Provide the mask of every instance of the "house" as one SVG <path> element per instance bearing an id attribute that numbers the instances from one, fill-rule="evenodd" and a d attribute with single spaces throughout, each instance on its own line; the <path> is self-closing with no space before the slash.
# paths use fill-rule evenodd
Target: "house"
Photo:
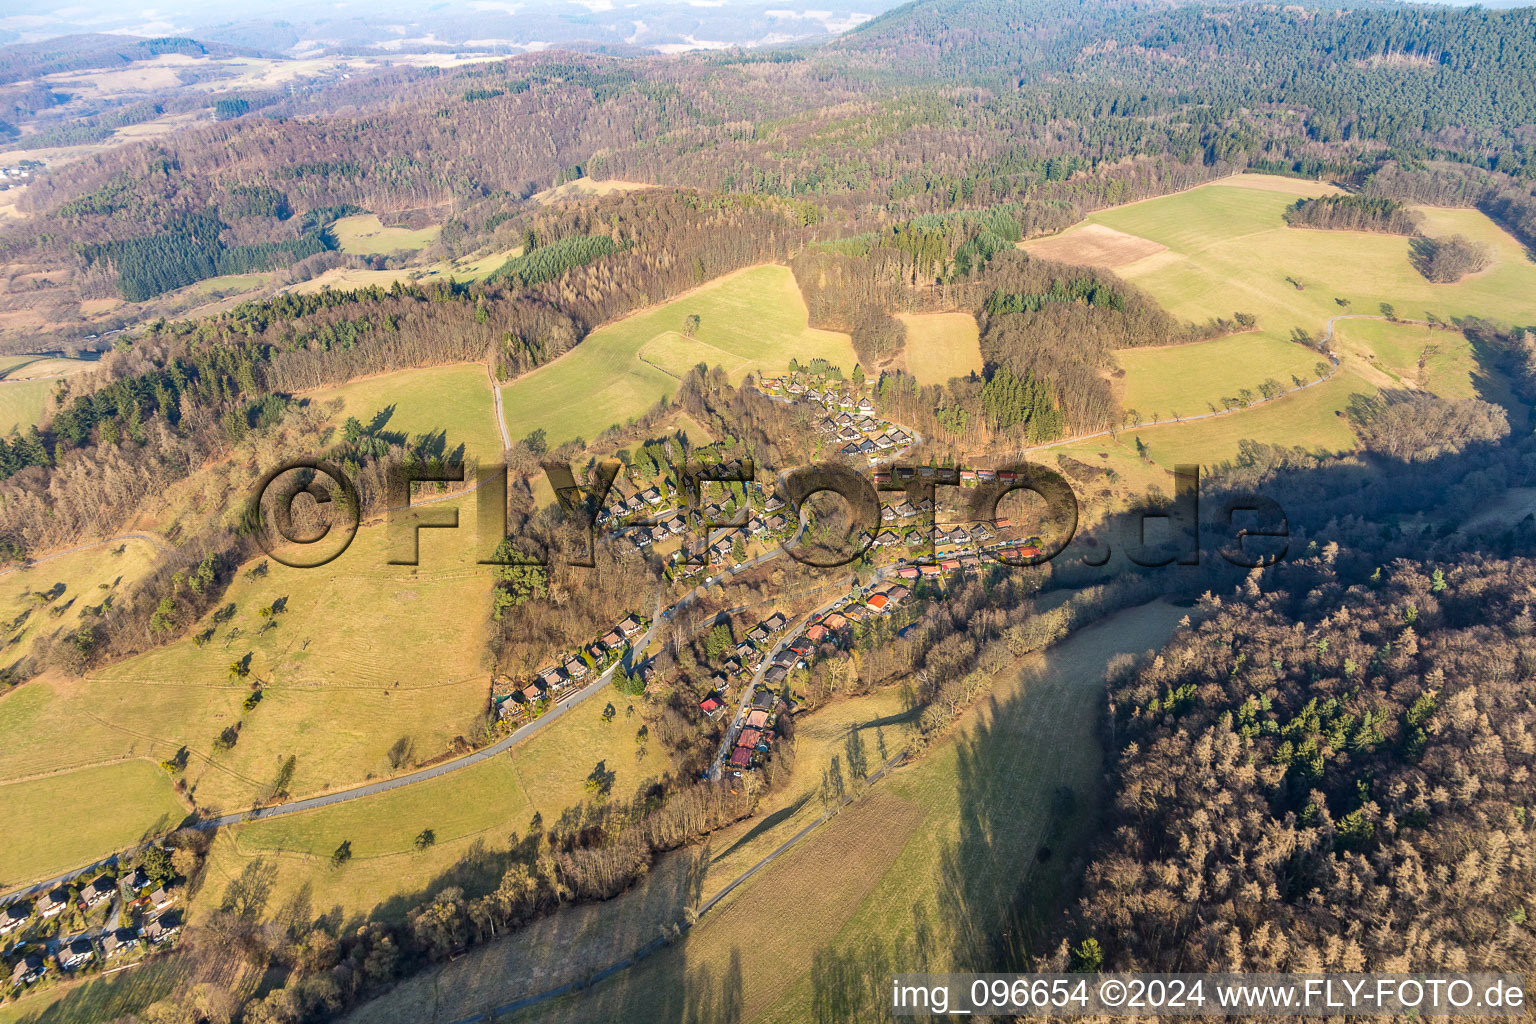
<path id="1" fill-rule="evenodd" d="M 779 509 L 784 507 L 784 502 L 771 494 L 766 500 L 764 506 L 764 511 L 771 513 Z"/>
<path id="2" fill-rule="evenodd" d="M 152 944 L 159 944 L 171 939 L 179 930 L 179 922 L 173 916 L 163 915 L 156 918 L 141 928 L 139 933 L 141 938 Z"/>
<path id="3" fill-rule="evenodd" d="M 659 505 L 663 500 L 661 492 L 656 487 L 651 487 L 640 494 L 641 500 L 645 503 L 652 506 Z"/>
<path id="4" fill-rule="evenodd" d="M 861 413 L 867 415 L 873 413 L 875 407 L 870 399 L 866 397 L 861 399 L 857 404 L 857 410 Z"/>
<path id="5" fill-rule="evenodd" d="M 542 687 L 548 689 L 556 689 L 562 686 L 566 680 L 565 674 L 559 668 L 551 667 L 539 671 L 539 681 Z"/>
<path id="6" fill-rule="evenodd" d="M 573 657 L 564 663 L 563 670 L 568 678 L 572 680 L 578 680 L 583 678 L 588 674 L 589 669 L 585 662 L 578 658 Z"/>
<path id="7" fill-rule="evenodd" d="M 136 941 L 136 937 L 132 930 L 125 928 L 119 928 L 102 933 L 102 949 L 105 956 L 110 959 L 128 951 Z"/>
<path id="8" fill-rule="evenodd" d="M 875 446 L 880 449 L 884 450 L 894 447 L 895 443 L 887 433 L 880 433 L 872 439 Z"/>
<path id="9" fill-rule="evenodd" d="M 755 665 L 761 658 L 760 652 L 750 644 L 743 640 L 737 644 L 734 650 L 735 656 L 740 659 L 744 665 Z"/>
<path id="10" fill-rule="evenodd" d="M 961 469 L 959 475 L 961 482 L 973 482 L 977 479 L 975 470 Z"/>
<path id="11" fill-rule="evenodd" d="M 767 727 L 769 719 L 769 715 L 766 710 L 756 709 L 749 713 L 745 722 L 745 727 L 761 730 Z"/>
<path id="12" fill-rule="evenodd" d="M 600 638 L 600 642 L 609 650 L 611 651 L 620 649 L 624 644 L 624 639 L 617 630 L 613 630 Z"/>
<path id="13" fill-rule="evenodd" d="M 727 676 L 731 676 L 739 674 L 744 670 L 742 664 L 736 657 L 730 657 L 723 662 L 721 667 L 723 673 Z"/>
<path id="14" fill-rule="evenodd" d="M 30 984 L 41 978 L 46 971 L 45 962 L 41 956 L 34 954 L 25 956 L 15 964 L 11 977 L 11 986 L 15 988 Z"/>
<path id="15" fill-rule="evenodd" d="M 781 613 L 776 612 L 764 621 L 763 625 L 770 631 L 775 633 L 784 629 L 787 624 L 787 618 Z"/>
<path id="16" fill-rule="evenodd" d="M 978 567 L 980 563 L 980 559 L 978 555 L 973 553 L 960 556 L 959 560 L 963 571 L 969 571 Z"/>
<path id="17" fill-rule="evenodd" d="M 768 670 L 764 677 L 767 682 L 772 685 L 778 685 L 787 677 L 788 671 L 783 665 L 776 664 Z"/>
<path id="18" fill-rule="evenodd" d="M 758 743 L 761 739 L 762 733 L 760 729 L 752 728 L 744 728 L 739 735 L 737 741 L 737 747 L 755 748 Z"/>
<path id="19" fill-rule="evenodd" d="M 832 612 L 822 621 L 826 629 L 834 631 L 843 629 L 847 627 L 848 623 L 846 616 L 837 612 Z"/>
<path id="20" fill-rule="evenodd" d="M 880 515 L 883 522 L 890 522 L 897 518 L 897 514 L 894 508 L 890 505 L 882 503 Z"/>
<path id="21" fill-rule="evenodd" d="M 174 903 L 174 896 L 162 887 L 157 887 L 151 894 L 148 899 L 150 907 L 157 913 L 161 912 Z"/>
<path id="22" fill-rule="evenodd" d="M 874 420 L 868 416 L 862 416 L 854 424 L 860 432 L 867 434 L 872 433 L 876 430 L 878 426 Z"/>
<path id="23" fill-rule="evenodd" d="M 1000 531 L 1011 529 L 1012 525 L 1011 520 L 1005 517 L 1000 517 L 995 520 L 993 524 L 996 529 Z"/>
<path id="24" fill-rule="evenodd" d="M 838 454 L 846 456 L 855 456 L 860 454 L 859 446 L 851 442 L 838 449 Z"/>
<path id="25" fill-rule="evenodd" d="M 712 694 L 699 703 L 699 708 L 706 718 L 713 720 L 719 716 L 725 709 L 725 705 Z"/>
<path id="26" fill-rule="evenodd" d="M 889 588 L 884 594 L 892 604 L 898 604 L 910 595 L 910 589 L 902 585 L 898 584 Z"/>
<path id="27" fill-rule="evenodd" d="M 69 941 L 65 947 L 58 954 L 61 965 L 67 970 L 73 970 L 87 963 L 95 957 L 96 953 L 94 945 L 89 938 L 82 936 Z"/>
<path id="28" fill-rule="evenodd" d="M 0 936 L 8 935 L 23 926 L 31 916 L 32 908 L 30 904 L 18 901 L 6 905 L 0 912 Z"/>
<path id="29" fill-rule="evenodd" d="M 45 921 L 62 913 L 66 907 L 68 896 L 66 890 L 61 887 L 39 897 L 37 905 L 38 912 Z"/>
<path id="30" fill-rule="evenodd" d="M 817 624 L 808 628 L 805 634 L 806 639 L 814 643 L 819 643 L 827 637 L 829 631 L 825 625 Z"/>
<path id="31" fill-rule="evenodd" d="M 839 427 L 851 425 L 854 421 L 854 418 L 846 412 L 839 415 L 834 422 Z"/>
<path id="32" fill-rule="evenodd" d="M 869 613 L 864 606 L 856 604 L 844 608 L 843 613 L 848 621 L 855 623 L 861 622 L 868 617 Z"/>
<path id="33" fill-rule="evenodd" d="M 956 559 L 946 559 L 941 562 L 939 567 L 943 573 L 947 574 L 955 572 L 960 569 L 960 562 Z"/>
<path id="34" fill-rule="evenodd" d="M 749 748 L 741 747 L 737 747 L 733 751 L 729 759 L 730 766 L 737 768 L 747 768 L 750 764 L 753 752 Z"/>
<path id="35" fill-rule="evenodd" d="M 894 511 L 897 516 L 903 518 L 911 517 L 917 514 L 917 509 L 909 502 L 904 500 L 894 507 Z"/>
<path id="36" fill-rule="evenodd" d="M 788 649 L 799 655 L 803 656 L 811 652 L 814 648 L 814 643 L 808 635 L 802 635 L 790 643 Z"/>
<path id="37" fill-rule="evenodd" d="M 1042 552 L 1039 548 L 1033 545 L 1026 545 L 1018 550 L 1018 554 L 1025 558 L 1037 558 L 1041 556 Z"/>
<path id="38" fill-rule="evenodd" d="M 889 430 L 888 435 L 896 446 L 903 446 L 909 444 L 912 440 L 911 435 L 899 428 Z"/>
<path id="39" fill-rule="evenodd" d="M 905 579 L 916 579 L 919 574 L 918 568 L 914 566 L 903 566 L 897 570 L 898 577 Z"/>
<path id="40" fill-rule="evenodd" d="M 870 596 L 866 602 L 867 607 L 873 611 L 878 613 L 882 613 L 887 610 L 887 607 L 890 603 L 889 598 L 882 594 L 875 594 Z"/>
<path id="41" fill-rule="evenodd" d="M 861 454 L 870 455 L 874 454 L 878 449 L 873 440 L 865 439 L 858 445 L 858 449 Z"/>
<path id="42" fill-rule="evenodd" d="M 767 531 L 776 533 L 784 530 L 787 525 L 787 521 L 785 517 L 781 515 L 775 515 L 767 521 L 766 525 Z"/>
<path id="43" fill-rule="evenodd" d="M 962 527 L 957 527 L 949 534 L 951 544 L 962 545 L 970 543 L 971 539 L 970 534 Z"/>
<path id="44" fill-rule="evenodd" d="M 116 896 L 118 889 L 115 879 L 107 875 L 100 875 L 82 890 L 82 901 L 86 907 L 94 907 Z"/>
<path id="45" fill-rule="evenodd" d="M 922 579 L 936 579 L 942 574 L 939 566 L 934 564 L 924 564 L 919 567 Z"/>

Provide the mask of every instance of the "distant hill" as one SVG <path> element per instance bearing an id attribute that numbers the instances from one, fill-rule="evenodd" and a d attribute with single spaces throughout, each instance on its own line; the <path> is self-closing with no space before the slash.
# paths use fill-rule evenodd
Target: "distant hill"
<path id="1" fill-rule="evenodd" d="M 11 45 L 0 48 L 0 84 L 7 84 L 62 72 L 115 67 L 168 54 L 219 57 L 264 55 L 260 51 L 214 42 L 205 43 L 188 37 L 168 37 L 145 39 L 109 34 L 78 34 L 58 37 L 38 42 Z"/>

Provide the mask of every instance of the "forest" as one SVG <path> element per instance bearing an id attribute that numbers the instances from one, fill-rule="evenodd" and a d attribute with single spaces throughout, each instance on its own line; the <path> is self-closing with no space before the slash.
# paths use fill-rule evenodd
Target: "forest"
<path id="1" fill-rule="evenodd" d="M 1072 941 L 1056 955 L 1080 969 L 1212 971 L 1530 970 L 1533 948 L 1526 922 L 1536 869 L 1529 832 L 1530 777 L 1536 753 L 1529 688 L 1536 673 L 1528 595 L 1536 570 L 1528 560 L 1473 557 L 1440 565 L 1399 558 L 1363 574 L 1336 562 L 1330 548 L 1231 599 L 1208 598 L 1206 615 L 1148 663 L 1123 665 L 1110 683 L 1109 711 L 1116 744 L 1110 829 L 1088 868 Z"/>

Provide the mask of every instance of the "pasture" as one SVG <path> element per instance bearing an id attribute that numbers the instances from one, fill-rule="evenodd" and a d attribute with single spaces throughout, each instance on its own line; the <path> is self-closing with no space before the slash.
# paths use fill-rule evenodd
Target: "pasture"
<path id="1" fill-rule="evenodd" d="M 434 226 L 417 230 L 401 227 L 384 227 L 378 216 L 371 214 L 360 214 L 339 219 L 329 226 L 339 248 L 344 252 L 359 255 L 384 255 L 396 252 L 408 252 L 423 249 L 436 240 L 440 227 Z"/>
<path id="2" fill-rule="evenodd" d="M 184 776 L 196 805 L 207 812 L 244 808 L 269 798 L 286 758 L 296 759 L 286 790 L 295 797 L 350 786 L 444 754 L 479 731 L 488 696 L 489 673 L 484 651 L 491 577 L 462 531 L 422 530 L 420 566 L 389 565 L 385 526 L 363 526 L 347 552 L 320 569 L 292 569 L 260 559 L 241 567 L 216 610 L 178 641 L 107 667 L 85 679 L 50 672 L 0 698 L 0 781 L 140 757 L 155 765 L 185 750 Z M 241 707 L 257 681 L 263 697 L 250 711 Z M 232 748 L 215 742 L 226 728 L 238 728 Z M 238 662 L 249 672 L 243 679 L 231 670 Z M 398 741 L 410 752 L 391 755 Z"/>
<path id="3" fill-rule="evenodd" d="M 336 387 L 304 392 L 298 396 L 327 411 L 336 400 L 343 405 L 329 420 L 339 429 L 348 417 L 355 417 L 366 426 L 380 419 L 379 430 L 386 434 L 401 435 L 407 439 L 445 432 L 446 451 L 453 452 L 462 444 L 466 455 L 485 461 L 500 459 L 501 439 L 496 422 L 490 382 L 483 364 L 475 363 L 412 369 L 357 379 Z"/>
<path id="4" fill-rule="evenodd" d="M 1223 397 L 1236 397 L 1245 387 L 1257 395 L 1260 384 L 1271 377 L 1289 389 L 1298 376 L 1302 381 L 1315 379 L 1315 365 L 1324 358 L 1315 350 L 1268 335 L 1248 333 L 1185 345 L 1121 350 L 1115 356 L 1125 374 L 1119 381 L 1120 404 L 1130 422 L 1210 412 L 1220 408 Z"/>
<path id="5" fill-rule="evenodd" d="M 194 910 L 215 908 L 229 879 L 237 878 L 253 861 L 264 860 L 276 870 L 271 909 L 300 891 L 310 891 L 316 907 L 338 907 L 349 917 L 379 912 L 396 919 L 426 890 L 466 863 L 472 871 L 481 851 L 505 851 L 509 835 L 526 833 L 535 811 L 551 824 L 567 809 L 592 798 L 584 784 L 599 762 L 612 774 L 612 796 L 628 799 L 644 781 L 665 774 L 672 765 L 657 744 L 650 744 L 643 759 L 636 757 L 635 733 L 643 720 L 624 711 L 633 700 L 614 690 L 590 698 L 549 728 L 502 755 L 450 774 L 348 803 L 231 827 L 221 834 L 210 858 L 210 880 Z M 328 858 L 342 841 L 350 841 L 353 857 L 343 868 L 333 870 Z M 414 841 L 424 828 L 435 832 L 435 844 L 418 852 Z M 610 701 L 618 712 L 612 722 L 602 721 L 603 710 Z M 487 868 L 493 885 L 497 869 Z"/>
<path id="6" fill-rule="evenodd" d="M 1147 291 L 1176 316 L 1198 321 L 1239 311 L 1256 314 L 1263 334 L 1285 339 L 1296 326 L 1320 338 L 1331 316 L 1352 313 L 1377 314 L 1381 303 L 1393 304 L 1399 316 L 1422 319 L 1428 311 L 1442 317 L 1477 315 L 1507 322 L 1521 322 L 1530 314 L 1528 296 L 1536 293 L 1536 267 L 1519 243 L 1477 210 L 1422 209 L 1427 234 L 1459 233 L 1488 243 L 1495 252 L 1491 268 L 1454 284 L 1430 284 L 1409 264 L 1409 238 L 1377 233 L 1290 228 L 1281 217 L 1293 194 L 1221 183 L 1093 214 L 1088 221 L 1166 245 L 1167 250 L 1120 268 L 1119 274 Z"/>
<path id="7" fill-rule="evenodd" d="M 356 290 L 370 287 L 389 288 L 397 281 L 409 284 L 430 284 L 450 278 L 458 282 L 483 280 L 508 260 L 522 253 L 521 246 L 479 257 L 470 257 L 455 261 L 441 261 L 427 267 L 384 270 L 370 270 L 344 267 L 331 269 L 309 280 L 283 289 L 299 294 L 313 293 L 327 288 L 339 291 Z"/>
<path id="8" fill-rule="evenodd" d="M 1237 456 L 1241 440 L 1248 439 L 1329 454 L 1353 449 L 1358 441 L 1345 412 L 1353 393 L 1374 394 L 1377 387 L 1357 373 L 1345 367 L 1332 378 L 1301 391 L 1249 409 L 1206 420 L 1182 423 L 1172 422 L 1121 431 L 1120 439 L 1134 448 L 1137 437 L 1146 445 L 1151 459 L 1168 469 L 1178 464 L 1199 464 L 1209 469 Z"/>
<path id="9" fill-rule="evenodd" d="M 0 813 L 6 822 L 6 841 L 0 848 L 0 883 L 10 887 L 95 860 L 106 853 L 134 844 L 147 836 L 178 826 L 188 811 L 176 797 L 168 777 L 153 761 L 136 759 L 0 784 Z"/>
<path id="10" fill-rule="evenodd" d="M 32 566 L 23 565 L 0 576 L 0 623 L 3 627 L 4 647 L 0 651 L 0 667 L 11 669 L 26 658 L 39 638 L 72 632 L 85 622 L 90 610 L 117 599 L 138 579 L 148 574 L 157 559 L 157 550 L 148 540 L 128 539 L 114 544 L 91 547 L 51 557 Z"/>
<path id="11" fill-rule="evenodd" d="M 737 382 L 749 371 L 783 373 L 792 357 L 805 364 L 818 357 L 849 372 L 856 361 L 847 335 L 808 328 L 808 312 L 791 272 L 786 267 L 766 265 L 735 272 L 670 301 L 598 328 L 565 355 L 505 385 L 502 390 L 509 434 L 515 443 L 535 429 L 544 429 L 551 446 L 579 437 L 590 440 L 607 428 L 639 416 L 675 390 L 679 377 L 700 360 L 724 367 Z M 695 338 L 683 336 L 690 314 L 700 317 Z"/>
<path id="12" fill-rule="evenodd" d="M 25 431 L 31 426 L 40 424 L 57 381 L 94 368 L 94 361 L 45 356 L 21 355 L 4 357 L 0 365 L 0 435 L 8 434 L 13 430 Z"/>
<path id="13" fill-rule="evenodd" d="M 897 317 L 906 328 L 904 356 L 907 370 L 922 384 L 944 384 L 954 377 L 982 371 L 983 366 L 979 343 L 979 329 L 974 317 L 967 313 L 934 313 L 930 314 L 902 314 Z"/>

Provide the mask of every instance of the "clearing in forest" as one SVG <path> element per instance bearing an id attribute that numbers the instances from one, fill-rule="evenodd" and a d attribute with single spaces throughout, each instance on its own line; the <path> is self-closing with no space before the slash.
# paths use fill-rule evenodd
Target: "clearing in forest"
<path id="1" fill-rule="evenodd" d="M 906 328 L 904 355 L 907 370 L 922 384 L 944 384 L 954 377 L 982 371 L 983 364 L 979 343 L 979 332 L 975 317 L 968 313 L 931 313 L 927 314 L 902 314 L 897 317 Z"/>
<path id="2" fill-rule="evenodd" d="M 360 255 L 386 255 L 394 252 L 419 250 L 425 248 L 435 240 L 440 230 L 438 226 L 416 229 L 383 226 L 378 216 L 371 214 L 360 214 L 339 219 L 329 226 L 339 248 L 344 252 Z"/>

